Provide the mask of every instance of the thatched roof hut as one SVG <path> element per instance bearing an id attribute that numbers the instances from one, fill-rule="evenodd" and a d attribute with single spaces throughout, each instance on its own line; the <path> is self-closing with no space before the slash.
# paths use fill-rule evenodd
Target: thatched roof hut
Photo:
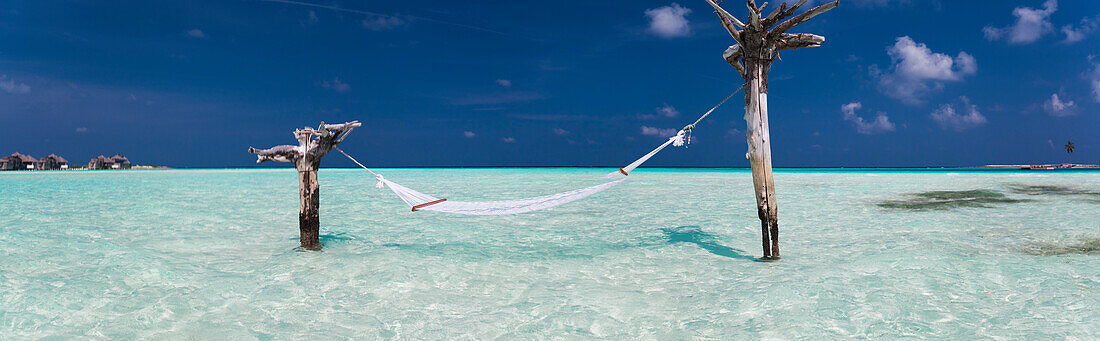
<path id="1" fill-rule="evenodd" d="M 109 158 L 102 155 L 96 157 L 90 160 L 87 167 L 89 169 L 127 169 L 131 168 L 131 162 L 123 154 L 117 154 Z"/>
<path id="2" fill-rule="evenodd" d="M 131 164 L 129 160 L 125 156 L 121 154 L 116 154 L 110 158 L 114 165 L 111 167 L 117 169 L 127 169 L 131 168 Z"/>
<path id="3" fill-rule="evenodd" d="M 87 169 L 109 169 L 112 163 L 111 160 L 100 154 L 99 156 L 92 158 L 87 165 Z"/>
<path id="4" fill-rule="evenodd" d="M 17 152 L 10 156 L 0 160 L 0 169 L 5 170 L 19 170 L 34 169 L 35 163 L 37 163 L 36 159 L 28 155 L 21 154 Z"/>
<path id="5" fill-rule="evenodd" d="M 62 157 L 55 154 L 50 154 L 50 155 L 39 160 L 38 159 L 38 163 L 37 169 L 42 170 L 49 170 L 68 169 L 68 161 Z"/>

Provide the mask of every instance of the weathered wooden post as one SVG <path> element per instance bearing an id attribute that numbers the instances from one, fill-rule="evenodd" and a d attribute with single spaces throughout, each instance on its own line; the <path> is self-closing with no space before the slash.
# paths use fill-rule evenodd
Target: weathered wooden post
<path id="1" fill-rule="evenodd" d="M 319 186 L 317 178 L 317 173 L 322 158 L 348 135 L 353 128 L 361 126 L 358 120 L 341 124 L 322 124 L 316 129 L 308 127 L 294 130 L 294 136 L 299 142 L 299 146 L 287 145 L 280 145 L 268 149 L 260 150 L 250 147 L 248 151 L 253 154 L 257 154 L 257 163 L 268 161 L 290 162 L 294 163 L 298 172 L 300 191 L 300 210 L 299 214 L 300 240 L 301 248 L 309 250 L 320 250 L 322 246 L 319 241 Z"/>
<path id="2" fill-rule="evenodd" d="M 750 160 L 759 218 L 762 224 L 763 260 L 778 260 L 780 256 L 778 242 L 777 203 L 772 172 L 770 138 L 767 107 L 768 79 L 771 64 L 781 50 L 819 46 L 826 40 L 821 36 L 804 33 L 786 33 L 792 28 L 815 16 L 837 7 L 840 1 L 825 3 L 793 17 L 795 11 L 808 1 L 802 0 L 788 8 L 784 2 L 778 8 L 766 17 L 760 15 L 767 2 L 758 7 L 754 0 L 747 0 L 747 6 L 749 11 L 748 24 L 743 23 L 722 8 L 713 0 L 706 0 L 714 9 L 722 24 L 737 43 L 726 50 L 723 56 L 740 74 L 745 82 L 746 121 L 747 127 L 746 133 L 748 148 L 746 156 Z"/>

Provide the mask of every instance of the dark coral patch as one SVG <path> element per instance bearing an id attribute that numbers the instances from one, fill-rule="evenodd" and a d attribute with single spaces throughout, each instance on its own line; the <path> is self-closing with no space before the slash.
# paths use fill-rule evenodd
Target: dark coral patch
<path id="1" fill-rule="evenodd" d="M 1027 254 L 1042 256 L 1050 256 L 1070 254 L 1074 254 L 1095 255 L 1100 254 L 1100 238 L 1086 238 L 1078 241 L 1074 241 L 1064 244 L 1042 243 L 1034 243 L 1023 246 L 1023 252 Z"/>
<path id="2" fill-rule="evenodd" d="M 1033 185 L 1011 184 L 1006 186 L 1014 193 L 1032 195 L 1046 195 L 1069 196 L 1075 196 L 1087 202 L 1100 204 L 1100 191 L 1090 190 L 1085 190 L 1066 186 L 1046 185 Z"/>
<path id="3" fill-rule="evenodd" d="M 891 209 L 922 210 L 944 210 L 965 207 L 991 207 L 995 204 L 1014 203 L 1029 201 L 1011 198 L 1002 193 L 988 190 L 967 190 L 965 191 L 933 191 L 910 194 L 908 199 L 882 201 L 878 206 Z"/>

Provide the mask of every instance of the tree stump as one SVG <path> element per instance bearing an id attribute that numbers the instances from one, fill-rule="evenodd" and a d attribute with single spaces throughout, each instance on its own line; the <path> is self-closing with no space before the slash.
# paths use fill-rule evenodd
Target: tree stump
<path id="1" fill-rule="evenodd" d="M 343 141 L 353 128 L 361 126 L 358 120 L 341 124 L 322 124 L 316 129 L 307 127 L 295 130 L 294 135 L 299 142 L 299 146 L 289 145 L 281 145 L 261 150 L 249 147 L 249 153 L 257 154 L 257 163 L 268 161 L 290 162 L 294 164 L 298 172 L 300 196 L 299 224 L 300 232 L 300 248 L 307 250 L 319 250 L 323 247 L 319 240 L 319 207 L 320 201 L 318 180 L 317 175 L 321 160 L 330 150 Z"/>

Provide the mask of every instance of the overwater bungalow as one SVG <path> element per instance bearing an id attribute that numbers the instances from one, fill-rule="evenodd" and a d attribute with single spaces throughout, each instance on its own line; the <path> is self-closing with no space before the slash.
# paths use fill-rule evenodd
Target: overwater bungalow
<path id="1" fill-rule="evenodd" d="M 24 155 L 17 152 L 11 155 L 11 156 L 0 159 L 0 170 L 31 170 L 35 169 L 36 159 L 28 155 Z"/>
<path id="2" fill-rule="evenodd" d="M 93 170 L 104 169 L 110 169 L 113 164 L 111 160 L 100 154 L 99 156 L 92 158 L 87 165 L 87 169 Z"/>
<path id="3" fill-rule="evenodd" d="M 37 168 L 39 170 L 60 170 L 69 168 L 67 160 L 55 154 L 50 154 L 50 155 L 39 160 L 38 159 Z"/>
<path id="4" fill-rule="evenodd" d="M 131 169 L 131 163 L 126 157 L 121 154 L 117 154 L 111 157 L 112 164 L 111 169 Z"/>
<path id="5" fill-rule="evenodd" d="M 120 154 L 117 154 L 109 158 L 101 155 L 91 159 L 86 167 L 89 169 L 131 169 L 131 162 L 124 156 Z"/>

